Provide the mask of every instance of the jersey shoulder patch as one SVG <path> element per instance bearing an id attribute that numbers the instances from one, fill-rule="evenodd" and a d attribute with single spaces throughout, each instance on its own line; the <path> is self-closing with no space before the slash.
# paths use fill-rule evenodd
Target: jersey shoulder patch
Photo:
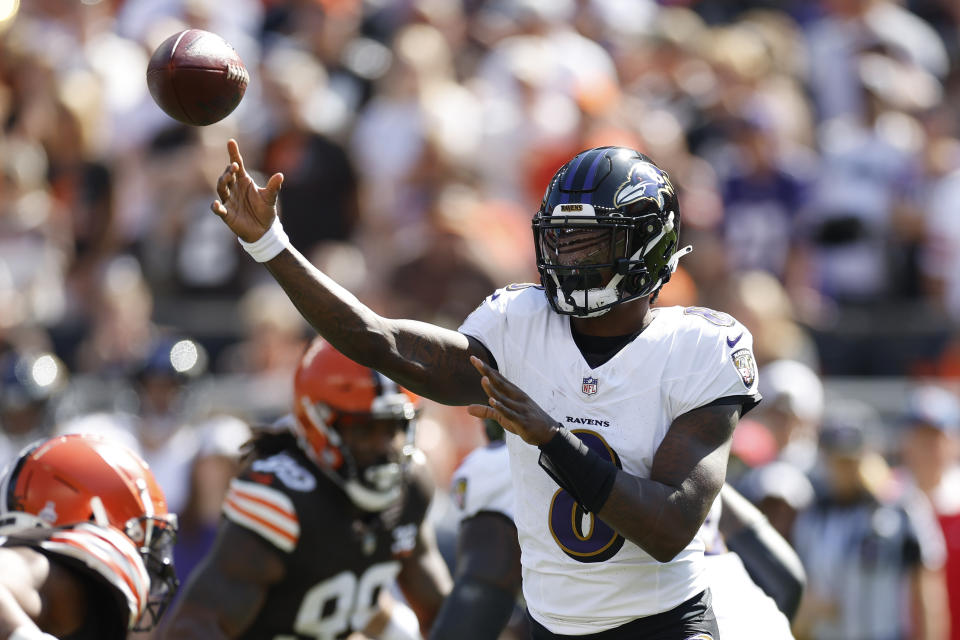
<path id="1" fill-rule="evenodd" d="M 222 508 L 223 515 L 232 522 L 258 535 L 285 553 L 291 553 L 296 549 L 300 535 L 300 523 L 293 500 L 283 491 L 276 487 L 252 480 L 250 476 L 257 478 L 256 474 L 265 472 L 255 470 L 256 462 L 245 474 L 232 480 Z M 317 480 L 311 475 L 314 484 Z"/>

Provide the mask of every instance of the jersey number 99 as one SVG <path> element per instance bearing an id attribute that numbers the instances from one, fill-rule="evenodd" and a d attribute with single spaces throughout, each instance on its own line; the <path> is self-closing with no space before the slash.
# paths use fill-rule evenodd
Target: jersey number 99
<path id="1" fill-rule="evenodd" d="M 388 589 L 400 571 L 399 562 L 392 561 L 373 565 L 358 579 L 353 572 L 344 571 L 312 587 L 304 596 L 292 628 L 297 634 L 320 640 L 335 640 L 349 630 L 362 630 L 377 610 L 377 597 L 382 589 Z M 273 640 L 295 640 L 293 636 L 275 636 Z"/>

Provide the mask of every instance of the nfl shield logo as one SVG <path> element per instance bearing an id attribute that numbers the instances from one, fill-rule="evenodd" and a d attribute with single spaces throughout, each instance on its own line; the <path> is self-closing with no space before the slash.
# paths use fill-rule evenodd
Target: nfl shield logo
<path id="1" fill-rule="evenodd" d="M 582 391 L 586 396 L 591 396 L 597 393 L 598 387 L 598 379 L 593 377 L 585 377 L 582 381 Z"/>

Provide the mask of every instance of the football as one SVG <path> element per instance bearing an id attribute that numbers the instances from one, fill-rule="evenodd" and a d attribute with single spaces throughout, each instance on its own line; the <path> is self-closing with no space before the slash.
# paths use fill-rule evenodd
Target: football
<path id="1" fill-rule="evenodd" d="M 147 68 L 147 84 L 154 100 L 167 115 L 188 125 L 204 126 L 219 121 L 231 113 L 241 101 L 249 82 L 249 74 L 236 51 L 219 35 L 199 29 L 188 29 L 167 38 L 152 55 Z"/>

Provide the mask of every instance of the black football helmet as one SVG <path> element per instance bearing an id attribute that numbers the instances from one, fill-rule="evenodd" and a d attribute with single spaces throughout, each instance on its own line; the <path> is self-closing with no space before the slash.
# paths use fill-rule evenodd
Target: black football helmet
<path id="1" fill-rule="evenodd" d="M 536 251 L 537 266 L 548 300 L 557 313 L 582 317 L 600 316 L 617 304 L 654 294 L 670 279 L 680 257 L 692 249 L 688 246 L 678 251 L 680 215 L 677 196 L 667 174 L 648 157 L 632 149 L 621 147 L 600 147 L 581 152 L 559 169 L 550 182 L 532 224 Z"/>

